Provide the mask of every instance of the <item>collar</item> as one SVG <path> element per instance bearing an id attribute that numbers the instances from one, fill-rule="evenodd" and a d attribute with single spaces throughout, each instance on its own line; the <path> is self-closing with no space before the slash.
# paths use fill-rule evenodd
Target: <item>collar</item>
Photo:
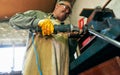
<path id="1" fill-rule="evenodd" d="M 50 13 L 47 15 L 51 18 L 49 19 L 54 19 L 60 22 L 61 26 L 62 25 L 65 23 L 63 21 L 59 21 L 52 13 Z"/>
<path id="2" fill-rule="evenodd" d="M 57 19 L 52 13 L 48 13 L 49 18 L 52 19 Z"/>

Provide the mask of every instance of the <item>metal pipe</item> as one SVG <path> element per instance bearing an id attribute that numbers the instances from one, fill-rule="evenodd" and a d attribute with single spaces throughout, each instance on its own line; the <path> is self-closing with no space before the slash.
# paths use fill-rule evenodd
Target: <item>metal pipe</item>
<path id="1" fill-rule="evenodd" d="M 88 29 L 88 33 L 89 32 L 94 35 L 102 39 L 115 46 L 119 48 L 120 48 L 120 42 L 117 41 L 108 37 L 104 35 L 99 33 L 92 29 Z"/>
<path id="2" fill-rule="evenodd" d="M 104 10 L 107 5 L 112 1 L 110 0 L 108 0 L 104 6 L 103 6 L 102 10 Z"/>

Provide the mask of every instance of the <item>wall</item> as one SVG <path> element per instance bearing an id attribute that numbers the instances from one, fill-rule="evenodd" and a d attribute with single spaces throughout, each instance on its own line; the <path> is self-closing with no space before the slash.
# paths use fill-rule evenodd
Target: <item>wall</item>
<path id="1" fill-rule="evenodd" d="M 120 0 L 112 0 L 107 7 L 113 9 L 114 12 L 116 16 L 116 18 L 119 18 L 120 20 Z"/>
<path id="2" fill-rule="evenodd" d="M 70 17 L 70 21 L 73 25 L 77 25 L 78 20 L 82 17 L 80 16 L 79 16 L 83 8 L 97 8 L 95 7 L 99 6 L 103 7 L 106 3 L 108 0 L 76 0 L 76 2 L 75 2 L 72 10 L 73 12 Z M 120 3 L 119 5 L 120 0 L 113 0 L 106 6 L 108 7 L 112 9 L 113 9 L 114 13 L 115 13 L 116 17 L 120 18 L 120 13 L 119 15 L 120 9 L 119 10 L 120 6 Z"/>

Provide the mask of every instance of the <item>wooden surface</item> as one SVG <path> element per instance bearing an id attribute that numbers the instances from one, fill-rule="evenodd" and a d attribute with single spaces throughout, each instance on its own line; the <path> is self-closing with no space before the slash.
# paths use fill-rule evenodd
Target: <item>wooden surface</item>
<path id="1" fill-rule="evenodd" d="M 111 59 L 96 66 L 92 68 L 91 68 L 88 70 L 77 75 L 120 75 L 120 57 L 117 56 Z"/>
<path id="2" fill-rule="evenodd" d="M 29 10 L 41 10 L 47 12 L 51 12 L 53 9 L 56 2 L 56 0 L 0 0 L 0 19 L 5 19 L 10 17 L 14 14 L 18 12 L 23 12 Z"/>

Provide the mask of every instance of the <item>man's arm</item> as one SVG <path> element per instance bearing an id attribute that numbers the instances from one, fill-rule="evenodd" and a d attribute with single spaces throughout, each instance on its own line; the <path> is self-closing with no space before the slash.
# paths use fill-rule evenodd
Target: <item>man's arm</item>
<path id="1" fill-rule="evenodd" d="M 46 14 L 40 11 L 31 10 L 23 13 L 17 13 L 16 15 L 12 16 L 10 20 L 9 21 L 10 25 L 15 28 L 24 29 L 36 29 L 38 27 L 38 23 L 40 20 L 41 19 L 44 17 L 42 16 Z M 40 17 L 40 15 L 41 15 L 41 16 Z"/>

